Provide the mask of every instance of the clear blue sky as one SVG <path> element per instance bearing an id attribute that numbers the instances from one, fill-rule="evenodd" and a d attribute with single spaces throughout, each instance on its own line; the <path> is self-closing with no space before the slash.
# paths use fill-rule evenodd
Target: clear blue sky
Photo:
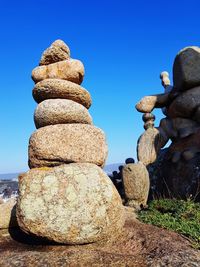
<path id="1" fill-rule="evenodd" d="M 164 70 L 171 72 L 174 57 L 181 48 L 190 45 L 200 45 L 200 21 L 199 16 L 200 0 L 152 1 L 127 1 L 108 0 L 96 1 L 81 1 L 77 0 L 69 1 L 61 0 L 53 1 L 42 0 L 16 1 L 2 0 L 0 4 L 0 22 L 1 26 L 0 43 L 1 104 L 0 108 L 1 120 L 0 143 L 0 173 L 15 172 L 27 170 L 27 152 L 28 140 L 31 134 L 35 129 L 33 121 L 33 114 L 36 104 L 32 98 L 33 83 L 30 77 L 32 69 L 37 66 L 42 52 L 50 43 L 59 38 L 64 40 L 70 47 L 72 57 L 79 59 L 84 63 L 86 72 L 85 78 L 82 85 L 91 93 L 93 100 L 93 105 L 90 110 L 95 124 L 100 127 L 106 132 L 109 148 L 109 155 L 107 163 L 122 162 L 128 157 L 136 157 L 136 143 L 139 136 L 143 131 L 143 125 L 140 114 L 134 108 L 135 104 L 142 96 L 163 91 L 159 78 L 159 73 Z M 162 116 L 160 112 L 155 112 L 157 120 Z"/>

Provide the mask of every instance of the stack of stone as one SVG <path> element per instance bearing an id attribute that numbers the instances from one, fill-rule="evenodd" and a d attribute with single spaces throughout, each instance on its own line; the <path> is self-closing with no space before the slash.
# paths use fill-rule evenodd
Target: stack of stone
<path id="1" fill-rule="evenodd" d="M 200 107 L 200 48 L 195 46 L 182 49 L 175 58 L 173 68 L 173 86 L 170 85 L 169 76 L 167 72 L 161 73 L 162 84 L 165 89 L 165 94 L 147 96 L 140 100 L 136 107 L 138 111 L 144 113 L 148 117 L 154 108 L 162 108 L 163 112 L 166 117 L 161 120 L 159 127 L 146 130 L 139 140 L 138 147 L 138 156 L 139 160 L 144 161 L 146 166 L 154 162 L 160 153 L 162 147 L 170 140 L 172 141 L 171 145 L 166 149 L 164 155 L 162 152 L 162 162 L 159 163 L 159 170 L 157 170 L 158 177 L 157 182 L 158 193 L 166 196 L 181 197 L 185 198 L 192 197 L 200 200 L 200 190 L 199 186 L 200 182 Z"/>
<path id="2" fill-rule="evenodd" d="M 62 40 L 57 40 L 48 48 L 44 52 L 41 58 L 39 66 L 32 71 L 32 78 L 36 84 L 33 90 L 33 96 L 38 105 L 35 111 L 34 119 L 37 130 L 32 134 L 29 143 L 29 166 L 31 170 L 19 177 L 19 197 L 17 205 L 17 216 L 18 222 L 23 231 L 58 242 L 70 244 L 80 244 L 94 242 L 115 235 L 123 225 L 123 208 L 120 197 L 111 181 L 101 168 L 104 166 L 107 155 L 107 146 L 104 131 L 92 125 L 92 119 L 88 111 L 91 104 L 91 97 L 88 91 L 80 86 L 84 76 L 84 66 L 79 60 L 71 59 L 69 47 Z"/>

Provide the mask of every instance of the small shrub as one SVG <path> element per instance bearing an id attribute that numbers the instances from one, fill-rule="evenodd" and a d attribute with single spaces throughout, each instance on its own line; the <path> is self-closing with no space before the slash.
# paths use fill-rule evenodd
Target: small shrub
<path id="1" fill-rule="evenodd" d="M 190 239 L 194 247 L 200 249 L 200 203 L 195 203 L 190 200 L 186 201 L 182 200 L 164 199 L 154 200 L 150 202 L 148 209 L 140 211 L 138 214 L 138 218 L 145 223 L 151 224 L 177 232 L 184 235 Z"/>

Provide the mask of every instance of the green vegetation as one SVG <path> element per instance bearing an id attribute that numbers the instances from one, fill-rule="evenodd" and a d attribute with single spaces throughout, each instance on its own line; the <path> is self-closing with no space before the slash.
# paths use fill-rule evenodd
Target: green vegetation
<path id="1" fill-rule="evenodd" d="M 190 239 L 194 247 L 200 249 L 200 203 L 195 203 L 189 199 L 188 201 L 169 199 L 161 199 L 159 200 L 154 200 L 150 202 L 148 209 L 140 211 L 138 214 L 138 218 L 145 223 L 151 224 L 177 232 L 184 235 Z"/>

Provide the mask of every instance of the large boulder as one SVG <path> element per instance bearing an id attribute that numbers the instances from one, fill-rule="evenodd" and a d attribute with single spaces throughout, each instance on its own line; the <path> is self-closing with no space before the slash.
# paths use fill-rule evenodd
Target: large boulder
<path id="1" fill-rule="evenodd" d="M 91 105 L 92 100 L 91 99 L 90 93 L 85 89 L 79 85 L 75 83 L 66 80 L 58 79 L 45 79 L 45 80 L 38 82 L 35 86 L 33 90 L 33 96 L 34 100 L 38 103 L 42 102 L 43 100 L 50 99 L 60 98 L 61 99 L 69 99 L 81 104 L 87 108 L 89 108 Z"/>
<path id="2" fill-rule="evenodd" d="M 80 162 L 87 163 L 93 163 L 99 166 L 104 166 L 108 151 L 104 132 L 100 129 L 94 126 L 86 124 L 57 124 L 59 125 L 54 125 L 43 127 L 34 132 L 31 137 L 29 143 L 29 164 L 30 168 L 40 167 L 47 166 L 53 166 L 60 165 L 64 163 Z"/>
<path id="3" fill-rule="evenodd" d="M 23 231 L 61 243 L 72 244 L 82 244 L 94 242 L 112 237 L 120 232 L 124 222 L 123 206 L 120 197 L 111 181 L 101 168 L 93 164 L 80 164 L 74 163 L 52 168 L 44 168 L 32 169 L 19 178 L 19 196 L 17 206 L 17 217 L 19 225 Z"/>
<path id="4" fill-rule="evenodd" d="M 148 172 L 146 168 L 142 162 L 137 162 L 139 163 L 130 163 L 125 165 L 122 170 L 122 173 L 125 195 L 127 201 L 127 205 L 132 206 L 137 209 L 139 209 L 147 204 L 147 202 L 149 191 L 149 176 Z"/>
<path id="5" fill-rule="evenodd" d="M 83 106 L 71 100 L 63 99 L 48 99 L 50 100 L 45 100 L 38 105 L 35 111 L 34 115 L 34 119 L 36 127 L 37 128 L 43 127 L 49 125 L 60 124 L 69 123 L 73 123 L 92 124 L 92 119 L 87 109 Z"/>
<path id="6" fill-rule="evenodd" d="M 57 78 L 61 79 L 68 80 L 75 83 L 80 84 L 82 83 L 84 75 L 84 67 L 81 61 L 73 59 L 70 59 L 58 62 L 47 65 L 36 67 L 32 72 L 32 78 L 35 83 L 36 83 L 45 79 L 50 78 Z"/>
<path id="7" fill-rule="evenodd" d="M 41 57 L 39 65 L 49 65 L 49 64 L 57 62 L 71 58 L 70 57 L 70 51 L 68 46 L 61 40 L 57 40 L 53 42 L 50 47 L 47 48 L 43 53 Z"/>
<path id="8" fill-rule="evenodd" d="M 200 48 L 195 46 L 190 46 L 192 47 L 187 47 L 181 50 L 177 55 L 174 62 L 173 69 L 173 79 L 174 87 L 176 87 L 176 89 L 181 91 L 189 89 L 200 85 L 200 74 L 199 76 L 200 70 Z"/>
<path id="9" fill-rule="evenodd" d="M 178 117 L 191 118 L 194 114 L 197 108 L 199 107 L 200 103 L 200 87 L 196 87 L 194 88 L 189 90 L 181 94 L 176 98 L 174 100 L 171 104 L 168 109 L 168 116 L 172 118 Z"/>

